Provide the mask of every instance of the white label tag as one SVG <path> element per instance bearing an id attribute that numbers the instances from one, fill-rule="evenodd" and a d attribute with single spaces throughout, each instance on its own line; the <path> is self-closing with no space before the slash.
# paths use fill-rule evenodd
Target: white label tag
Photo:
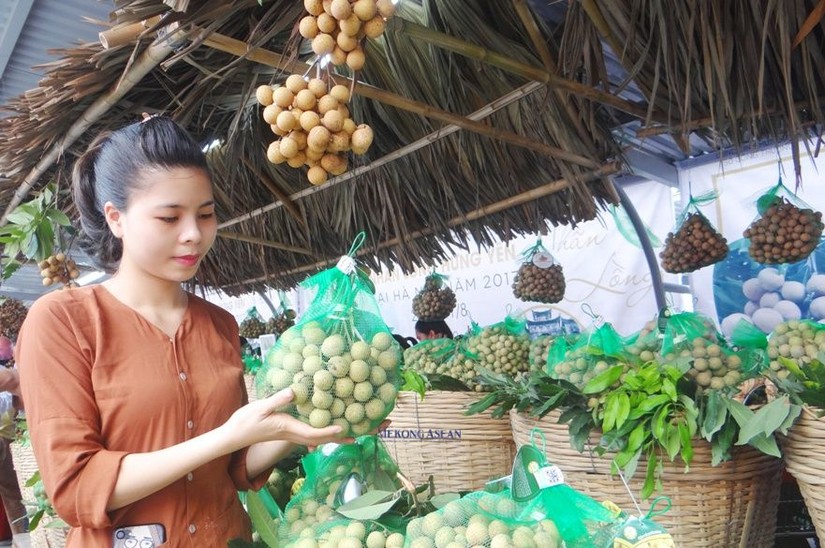
<path id="1" fill-rule="evenodd" d="M 348 255 L 343 255 L 339 260 L 336 266 L 340 270 L 346 274 L 349 275 L 355 272 L 356 264 L 354 259 Z"/>
<path id="2" fill-rule="evenodd" d="M 545 269 L 550 267 L 554 265 L 555 261 L 552 255 L 548 253 L 544 252 L 538 252 L 533 255 L 532 261 L 535 266 L 539 268 Z"/>
<path id="3" fill-rule="evenodd" d="M 540 468 L 534 475 L 538 485 L 542 489 L 559 485 L 564 484 L 564 477 L 560 468 L 554 465 L 550 465 Z"/>

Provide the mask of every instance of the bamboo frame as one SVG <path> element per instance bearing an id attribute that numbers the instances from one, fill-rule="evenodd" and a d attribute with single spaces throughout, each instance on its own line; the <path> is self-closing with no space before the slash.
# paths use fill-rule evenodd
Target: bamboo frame
<path id="1" fill-rule="evenodd" d="M 647 113 L 646 109 L 609 93 L 604 92 L 577 82 L 560 77 L 544 69 L 535 67 L 515 60 L 482 47 L 400 18 L 392 18 L 391 27 L 412 37 L 419 39 L 436 46 L 483 62 L 501 69 L 528 79 L 544 83 L 551 87 L 567 91 L 574 94 L 612 107 L 642 119 L 646 118 Z"/>
<path id="2" fill-rule="evenodd" d="M 449 124 L 453 124 L 463 129 L 494 139 L 535 151 L 541 154 L 588 168 L 597 168 L 599 164 L 595 161 L 550 145 L 538 142 L 532 139 L 451 113 L 421 102 L 415 101 L 384 90 L 353 80 L 342 75 L 335 75 L 337 79 L 351 86 L 355 93 L 360 95 L 400 109 Z M 303 74 L 309 69 L 310 65 L 301 61 L 291 60 L 280 54 L 261 48 L 250 49 L 246 42 L 216 33 L 212 33 L 201 39 L 202 45 L 260 63 L 264 65 Z"/>
<path id="3" fill-rule="evenodd" d="M 433 132 L 409 144 L 366 165 L 353 169 L 331 179 L 321 186 L 307 188 L 288 197 L 288 199 L 294 201 L 329 188 L 354 178 L 409 154 L 460 130 L 458 126 L 450 125 Z M 469 115 L 470 119 L 479 120 L 488 116 L 510 104 L 539 89 L 544 86 L 535 82 L 531 82 L 513 91 Z M 280 200 L 221 223 L 218 228 L 225 228 L 253 218 L 284 205 L 283 200 Z"/>
<path id="4" fill-rule="evenodd" d="M 223 231 L 218 231 L 217 236 L 224 238 L 254 244 L 281 250 L 311 256 L 315 254 L 307 249 L 294 246 L 243 234 Z"/>
<path id="5" fill-rule="evenodd" d="M 483 218 L 492 214 L 536 200 L 567 188 L 571 184 L 565 179 L 559 179 L 502 200 L 448 220 L 445 226 L 451 228 L 465 223 Z M 411 233 L 404 238 L 395 237 L 371 247 L 363 247 L 355 254 L 359 256 L 433 234 L 444 227 L 429 227 Z M 597 169 L 582 175 L 582 180 L 586 182 L 613 175 L 619 172 L 621 168 L 619 162 L 610 162 Z M 335 257 L 275 274 L 279 276 L 291 275 L 326 267 L 337 261 L 339 257 Z M 234 287 L 254 283 L 265 282 L 274 275 L 268 275 L 225 285 L 227 287 Z"/>

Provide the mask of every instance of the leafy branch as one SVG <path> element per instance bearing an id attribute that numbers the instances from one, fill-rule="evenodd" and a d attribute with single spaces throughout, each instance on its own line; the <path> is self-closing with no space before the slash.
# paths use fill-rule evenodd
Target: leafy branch
<path id="1" fill-rule="evenodd" d="M 49 184 L 36 198 L 20 205 L 9 214 L 6 225 L 0 227 L 0 243 L 3 247 L 0 263 L 2 270 L 2 279 L 8 279 L 28 260 L 41 261 L 52 255 L 57 237 L 58 230 L 62 228 L 71 231 L 71 222 L 65 214 L 57 208 L 54 184 Z M 21 256 L 25 259 L 20 261 Z"/>

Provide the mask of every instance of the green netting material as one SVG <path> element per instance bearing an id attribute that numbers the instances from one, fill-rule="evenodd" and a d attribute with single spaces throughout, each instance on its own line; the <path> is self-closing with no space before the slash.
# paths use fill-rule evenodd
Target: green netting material
<path id="1" fill-rule="evenodd" d="M 401 348 L 382 319 L 376 300 L 367 279 L 342 259 L 343 265 L 319 273 L 304 283 L 316 289 L 315 298 L 297 324 L 284 332 L 266 356 L 264 366 L 256 377 L 258 395 L 264 397 L 283 389 L 291 388 L 295 395 L 292 414 L 315 428 L 339 424 L 348 435 L 363 435 L 374 430 L 392 410 L 400 383 Z"/>
<path id="2" fill-rule="evenodd" d="M 398 468 L 381 441 L 375 436 L 363 436 L 356 439 L 355 443 L 346 445 L 328 444 L 309 454 L 301 461 L 307 475 L 303 485 L 287 505 L 278 530 L 279 546 L 284 548 L 310 546 L 367 546 L 369 541 L 376 545 L 381 537 L 381 546 L 401 546 L 402 536 L 383 523 L 346 518 L 335 510 L 345 502 L 361 494 L 375 490 L 396 491 L 402 487 L 397 477 Z M 344 541 L 345 537 L 353 540 Z"/>
<path id="3" fill-rule="evenodd" d="M 583 333 L 573 342 L 569 342 L 562 338 L 557 338 L 549 352 L 547 363 L 547 373 L 556 378 L 566 380 L 577 386 L 582 387 L 594 377 L 600 373 L 617 364 L 628 365 L 631 357 L 624 351 L 624 340 L 610 323 L 602 323 L 598 327 L 592 326 L 590 330 Z"/>
<path id="4" fill-rule="evenodd" d="M 769 366 L 772 371 L 781 378 L 786 378 L 789 374 L 789 370 L 778 360 L 783 357 L 796 363 L 797 367 L 804 369 L 812 360 L 818 358 L 825 350 L 825 324 L 818 323 L 810 320 L 792 320 L 778 325 L 768 337 L 767 354 L 770 361 Z"/>
<path id="5" fill-rule="evenodd" d="M 798 197 L 796 193 L 785 185 L 780 177 L 777 183 L 761 194 L 756 201 L 756 209 L 761 217 L 771 205 L 778 199 L 783 199 L 802 209 L 810 209 L 811 207 Z"/>
<path id="6" fill-rule="evenodd" d="M 425 340 L 409 348 L 404 351 L 404 363 L 406 367 L 422 374 L 447 374 L 445 364 L 455 355 L 458 344 L 456 340 L 447 338 Z"/>
<path id="7" fill-rule="evenodd" d="M 465 363 L 474 362 L 475 367 L 515 377 L 529 370 L 529 337 L 526 330 L 526 320 L 508 316 L 501 322 L 484 327 L 474 323 L 470 333 L 467 338 L 466 349 L 468 356 Z M 468 386 L 481 390 L 472 380 Z"/>
<path id="8" fill-rule="evenodd" d="M 686 205 L 677 217 L 674 230 L 675 233 L 684 223 L 690 214 L 694 213 L 699 215 L 707 221 L 708 226 L 712 226 L 705 215 L 700 211 L 699 206 L 710 204 L 718 198 L 718 194 L 715 190 L 698 196 L 691 195 Z"/>
<path id="9" fill-rule="evenodd" d="M 665 318 L 663 332 L 661 354 L 665 356 L 678 353 L 682 350 L 691 346 L 696 339 L 702 339 L 718 343 L 723 339 L 718 333 L 712 320 L 700 314 L 688 312 L 683 312 L 670 315 Z"/>

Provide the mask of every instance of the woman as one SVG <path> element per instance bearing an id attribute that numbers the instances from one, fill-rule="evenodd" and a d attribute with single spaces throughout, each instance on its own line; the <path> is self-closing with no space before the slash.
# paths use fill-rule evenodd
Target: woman
<path id="1" fill-rule="evenodd" d="M 202 149 L 184 130 L 165 117 L 153 117 L 98 138 L 74 165 L 73 194 L 85 236 L 85 249 L 100 267 L 115 274 L 100 285 L 50 293 L 33 304 L 19 336 L 16 359 L 33 446 L 47 493 L 59 515 L 71 526 L 68 547 L 109 547 L 116 540 L 147 538 L 165 546 L 224 546 L 233 538 L 251 539 L 250 524 L 235 491 L 261 488 L 275 462 L 292 451 L 294 444 L 313 445 L 340 440 L 340 427 L 314 429 L 281 412 L 294 396 L 289 389 L 248 405 L 243 381 L 237 324 L 229 313 L 183 290 L 180 283 L 192 278 L 216 238 L 217 226 L 210 174 Z"/>
<path id="2" fill-rule="evenodd" d="M 432 320 L 428 321 L 422 320 L 417 320 L 415 326 L 416 338 L 420 341 L 441 338 L 455 338 L 451 330 L 444 320 Z"/>

